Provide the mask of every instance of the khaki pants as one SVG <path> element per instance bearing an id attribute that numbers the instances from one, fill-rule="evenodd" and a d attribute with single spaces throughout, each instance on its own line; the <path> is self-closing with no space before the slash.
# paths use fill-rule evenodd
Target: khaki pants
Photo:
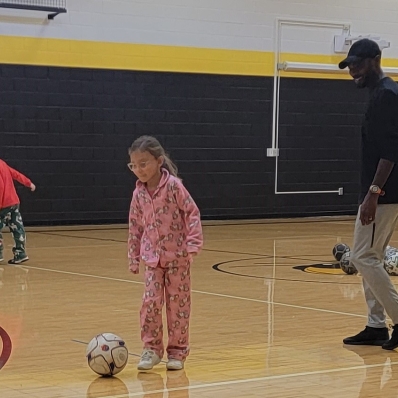
<path id="1" fill-rule="evenodd" d="M 394 231 L 398 218 L 398 204 L 387 204 L 385 205 L 378 205 L 374 222 L 368 225 L 362 225 L 359 216 L 360 212 L 359 208 L 355 225 L 354 238 L 354 242 L 351 255 L 353 263 L 362 276 L 364 292 L 368 310 L 368 321 L 367 326 L 378 328 L 386 327 L 386 312 L 394 324 L 398 324 L 398 294 L 389 276 L 384 268 L 384 253 Z"/>

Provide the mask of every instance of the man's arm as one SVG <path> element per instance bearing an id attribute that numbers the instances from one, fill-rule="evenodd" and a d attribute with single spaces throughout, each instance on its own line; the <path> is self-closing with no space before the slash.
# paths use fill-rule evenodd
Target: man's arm
<path id="1" fill-rule="evenodd" d="M 378 165 L 372 184 L 372 185 L 376 185 L 381 188 L 386 184 L 387 180 L 390 175 L 393 168 L 394 168 L 395 162 L 385 159 L 381 158 L 378 164 Z"/>
<path id="2" fill-rule="evenodd" d="M 386 183 L 395 165 L 398 161 L 398 96 L 390 91 L 385 91 L 382 96 L 379 103 L 378 115 L 380 122 L 380 131 L 377 143 L 380 155 L 380 159 L 372 183 L 382 189 Z M 373 222 L 378 204 L 379 193 L 372 193 L 369 191 L 361 205 L 360 219 L 363 225 L 367 225 Z"/>

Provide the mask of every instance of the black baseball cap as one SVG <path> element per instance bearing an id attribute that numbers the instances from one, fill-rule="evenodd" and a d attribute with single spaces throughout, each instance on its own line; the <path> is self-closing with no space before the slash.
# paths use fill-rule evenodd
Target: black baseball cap
<path id="1" fill-rule="evenodd" d="M 374 58 L 381 55 L 381 51 L 379 45 L 375 41 L 365 38 L 353 43 L 345 59 L 338 64 L 339 68 L 342 69 L 346 68 L 349 64 L 361 61 L 367 58 Z"/>

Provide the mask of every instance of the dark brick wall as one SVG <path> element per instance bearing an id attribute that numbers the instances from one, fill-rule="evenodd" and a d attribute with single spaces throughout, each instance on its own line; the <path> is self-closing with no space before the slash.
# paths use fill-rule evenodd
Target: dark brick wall
<path id="1" fill-rule="evenodd" d="M 182 74 L 3 65 L 0 69 L 0 157 L 30 177 L 39 187 L 34 195 L 18 186 L 24 219 L 27 224 L 51 224 L 125 222 L 135 181 L 125 165 L 128 161 L 127 149 L 136 136 L 150 134 L 158 137 L 178 165 L 185 184 L 200 207 L 204 219 L 221 218 L 274 217 L 321 214 L 352 214 L 356 207 L 360 115 L 363 109 L 363 93 L 356 92 L 351 82 L 330 80 L 284 79 L 281 84 L 279 183 L 279 191 L 335 189 L 343 185 L 346 194 L 340 197 L 336 195 L 274 195 L 275 158 L 266 158 L 266 148 L 271 145 L 272 91 L 273 78 Z"/>
<path id="2" fill-rule="evenodd" d="M 359 186 L 360 134 L 360 127 L 368 96 L 367 90 L 356 90 L 352 81 L 300 79 L 282 79 L 280 89 L 280 116 L 279 137 L 280 155 L 278 163 L 278 191 L 330 191 L 343 187 L 344 196 L 334 194 L 288 195 L 278 196 L 279 201 L 278 210 L 283 213 L 309 214 L 313 213 L 330 214 L 351 214 L 356 212 Z"/>

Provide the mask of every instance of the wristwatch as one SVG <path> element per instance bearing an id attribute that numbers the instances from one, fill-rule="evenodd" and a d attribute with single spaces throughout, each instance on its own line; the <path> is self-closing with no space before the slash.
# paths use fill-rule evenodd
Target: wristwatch
<path id="1" fill-rule="evenodd" d="M 374 194 L 384 195 L 384 192 L 379 186 L 375 185 L 371 185 L 369 189 L 370 192 Z"/>

